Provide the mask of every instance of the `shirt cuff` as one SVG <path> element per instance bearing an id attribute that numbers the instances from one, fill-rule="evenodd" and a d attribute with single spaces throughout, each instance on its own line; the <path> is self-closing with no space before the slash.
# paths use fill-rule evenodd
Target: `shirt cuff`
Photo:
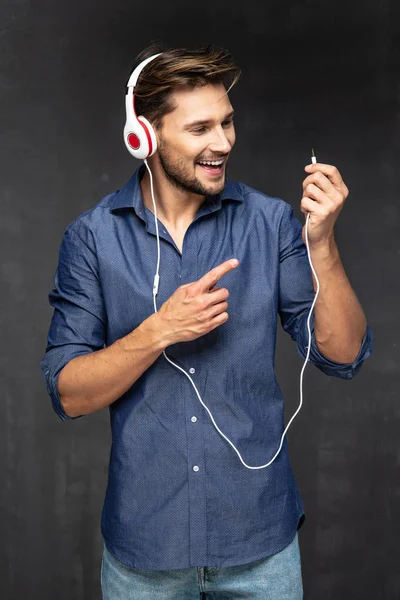
<path id="1" fill-rule="evenodd" d="M 52 369 L 47 363 L 48 354 L 46 354 L 40 362 L 40 369 L 46 385 L 47 391 L 51 399 L 53 408 L 56 413 L 62 421 L 70 420 L 74 420 L 82 417 L 84 415 L 80 415 L 76 417 L 67 416 L 63 407 L 58 389 L 58 378 L 62 369 L 70 359 L 66 360 L 64 363 L 58 364 L 56 370 Z"/>
<path id="2" fill-rule="evenodd" d="M 341 363 L 330 359 L 323 355 L 318 348 L 315 338 L 314 331 L 314 311 L 310 317 L 311 340 L 311 345 L 309 361 L 326 374 L 344 379 L 351 379 L 355 376 L 362 366 L 363 362 L 368 358 L 372 351 L 373 332 L 367 323 L 366 331 L 359 352 L 353 363 Z M 309 312 L 308 310 L 299 333 L 297 344 L 297 348 L 300 355 L 305 360 L 309 341 L 309 336 L 307 322 Z"/>

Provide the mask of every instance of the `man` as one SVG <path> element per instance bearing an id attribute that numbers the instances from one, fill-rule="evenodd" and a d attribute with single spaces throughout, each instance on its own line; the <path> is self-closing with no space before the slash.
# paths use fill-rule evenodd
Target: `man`
<path id="1" fill-rule="evenodd" d="M 149 174 L 141 165 L 128 183 L 72 222 L 65 232 L 50 302 L 55 307 L 46 353 L 40 364 L 55 408 L 61 419 L 74 419 L 109 406 L 113 439 L 107 491 L 102 516 L 102 531 L 105 543 L 102 567 L 103 599 L 195 599 L 201 593 L 208 598 L 292 600 L 303 598 L 297 530 L 303 518 L 303 508 L 289 462 L 286 442 L 270 466 L 259 469 L 275 455 L 283 432 L 283 398 L 274 374 L 274 354 L 278 316 L 304 358 L 308 346 L 307 319 L 315 292 L 301 226 L 287 203 L 225 178 L 228 158 L 235 142 L 233 108 L 226 91 L 229 80 L 233 86 L 240 74 L 227 52 L 210 47 L 192 51 L 185 49 L 167 50 L 143 68 L 135 91 L 137 114 L 146 117 L 156 131 L 157 152 L 147 160 L 153 176 L 161 251 L 160 283 L 154 311 L 152 289 L 158 256 L 155 220 Z M 329 375 L 351 379 L 371 350 L 372 333 L 342 266 L 334 236 L 334 225 L 349 191 L 336 168 L 327 164 L 307 165 L 300 210 L 310 215 L 308 235 L 311 257 L 320 282 L 320 291 L 312 318 L 311 361 Z M 217 425 L 242 454 L 247 467 L 216 429 L 189 380 L 167 357 L 190 375 Z M 153 47 L 140 54 L 139 61 L 155 53 Z"/>

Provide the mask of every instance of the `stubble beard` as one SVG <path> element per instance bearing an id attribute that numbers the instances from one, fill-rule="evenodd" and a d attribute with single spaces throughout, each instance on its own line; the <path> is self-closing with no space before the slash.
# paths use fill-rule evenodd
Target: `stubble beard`
<path id="1" fill-rule="evenodd" d="M 213 186 L 207 187 L 197 178 L 189 174 L 184 159 L 180 159 L 174 160 L 170 158 L 170 154 L 161 140 L 158 149 L 158 155 L 162 169 L 169 183 L 179 191 L 188 192 L 204 196 L 215 195 L 219 193 L 224 189 L 227 169 L 227 163 L 225 166 L 224 175 L 220 183 L 217 187 Z"/>

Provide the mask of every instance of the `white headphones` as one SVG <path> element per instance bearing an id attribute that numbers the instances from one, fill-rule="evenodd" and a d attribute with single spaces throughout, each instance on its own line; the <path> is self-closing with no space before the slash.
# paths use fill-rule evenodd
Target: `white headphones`
<path id="1" fill-rule="evenodd" d="M 144 60 L 135 68 L 130 77 L 127 85 L 128 89 L 126 97 L 126 122 L 123 133 L 125 145 L 132 156 L 138 159 L 145 159 L 154 154 L 157 148 L 157 142 L 155 133 L 153 128 L 144 116 L 136 116 L 135 105 L 135 96 L 133 92 L 140 74 L 144 67 L 151 61 L 162 53 L 159 53 Z"/>

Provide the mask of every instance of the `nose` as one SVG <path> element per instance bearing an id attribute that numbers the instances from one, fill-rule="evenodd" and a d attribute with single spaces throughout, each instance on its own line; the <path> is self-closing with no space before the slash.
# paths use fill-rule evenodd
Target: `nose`
<path id="1" fill-rule="evenodd" d="M 221 126 L 215 130 L 213 134 L 213 138 L 209 146 L 210 151 L 217 153 L 226 154 L 230 152 L 232 145 L 228 139 L 225 131 Z"/>

